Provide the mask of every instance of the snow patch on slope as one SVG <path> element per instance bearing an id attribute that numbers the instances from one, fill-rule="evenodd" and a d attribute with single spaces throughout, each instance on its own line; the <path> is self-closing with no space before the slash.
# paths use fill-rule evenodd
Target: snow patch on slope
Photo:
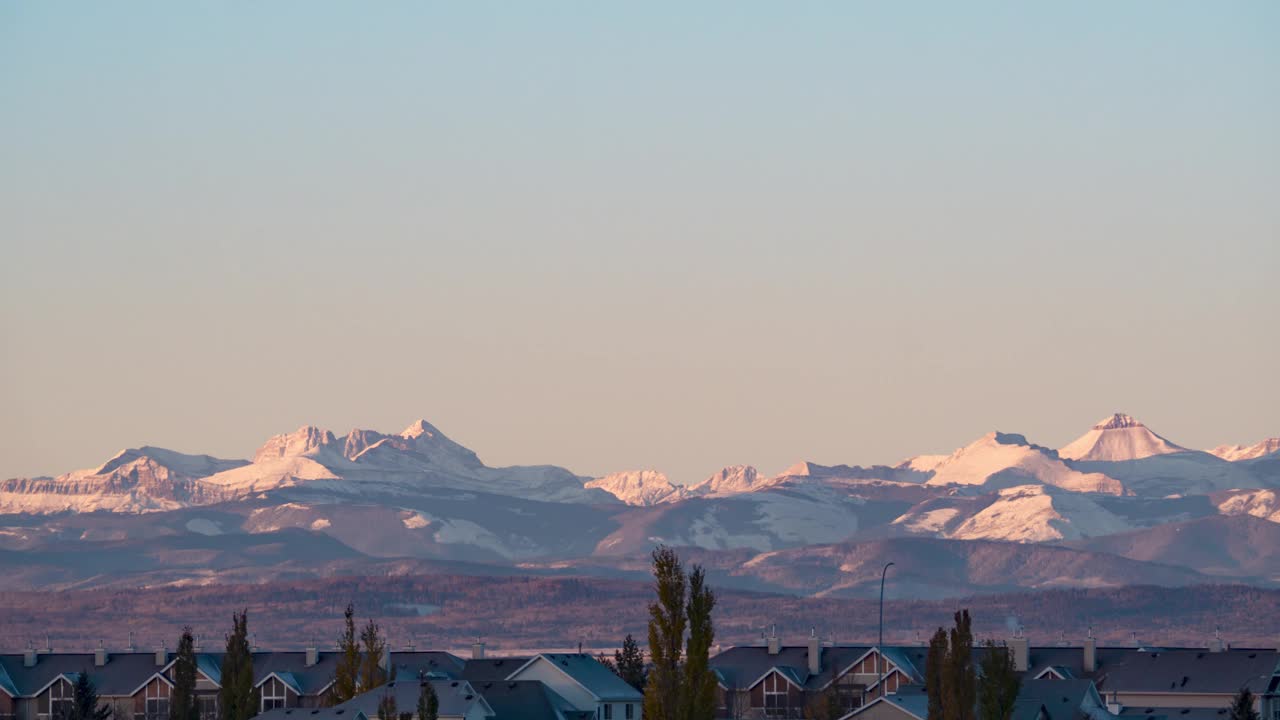
<path id="1" fill-rule="evenodd" d="M 1001 489 L 996 501 L 971 517 L 948 536 L 957 539 L 1003 540 L 1017 542 L 1043 542 L 1113 534 L 1131 529 L 1123 519 L 1108 511 L 1085 496 L 1052 490 L 1043 486 L 1030 485 Z"/>

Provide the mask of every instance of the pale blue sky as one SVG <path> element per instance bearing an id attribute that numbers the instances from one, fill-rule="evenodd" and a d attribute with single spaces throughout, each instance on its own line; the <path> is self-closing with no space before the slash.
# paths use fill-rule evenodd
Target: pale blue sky
<path id="1" fill-rule="evenodd" d="M 1128 411 L 1177 442 L 1201 447 L 1280 434 L 1280 131 L 1280 3 L 1123 2 L 1039 3 L 575 3 L 25 3 L 0 4 L 0 477 L 92 467 L 121 447 L 144 444 L 245 457 L 268 435 L 304 424 L 396 430 L 422 415 L 491 463 L 559 463 L 584 474 L 651 466 L 692 482 L 731 462 L 775 472 L 793 461 L 889 463 L 913 453 L 946 452 L 995 427 L 1057 447 L 1109 412 Z"/>

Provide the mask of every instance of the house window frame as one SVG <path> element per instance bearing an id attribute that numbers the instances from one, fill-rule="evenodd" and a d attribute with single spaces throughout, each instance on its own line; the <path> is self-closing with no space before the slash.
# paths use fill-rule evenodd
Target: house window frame
<path id="1" fill-rule="evenodd" d="M 789 710 L 789 684 L 778 672 L 772 672 L 764 678 L 762 692 L 764 706 L 763 710 L 766 717 L 785 717 Z M 769 702 L 773 698 L 773 703 Z"/>
<path id="2" fill-rule="evenodd" d="M 271 676 L 263 684 L 261 690 L 260 712 L 265 712 L 272 709 L 288 707 L 288 686 L 276 677 Z"/>
<path id="3" fill-rule="evenodd" d="M 74 705 L 74 687 L 71 682 L 64 677 L 59 677 L 55 682 L 51 684 L 46 693 L 47 712 L 43 713 L 36 713 L 40 716 L 52 719 L 56 719 L 63 714 L 58 710 L 64 705 L 69 712 Z"/>
<path id="4" fill-rule="evenodd" d="M 603 720 L 613 720 L 612 704 L 606 702 L 603 705 Z"/>
<path id="5" fill-rule="evenodd" d="M 157 679 L 149 683 L 144 689 L 144 719 L 149 720 L 166 720 L 169 716 L 171 697 L 171 687 L 166 683 Z"/>
<path id="6" fill-rule="evenodd" d="M 626 703 L 624 712 L 625 720 L 634 720 L 634 704 L 630 703 Z"/>

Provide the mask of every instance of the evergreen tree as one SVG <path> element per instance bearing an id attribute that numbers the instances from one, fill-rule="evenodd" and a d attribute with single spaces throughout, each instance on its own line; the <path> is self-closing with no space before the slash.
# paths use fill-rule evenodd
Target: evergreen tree
<path id="1" fill-rule="evenodd" d="M 417 720 L 438 720 L 439 701 L 433 686 L 430 681 L 423 680 L 421 684 L 421 688 L 417 705 Z"/>
<path id="2" fill-rule="evenodd" d="M 1021 685 L 1021 676 L 1016 672 L 1012 655 L 1008 648 L 989 639 L 985 644 L 986 651 L 981 664 L 981 678 L 977 688 L 978 720 L 1010 720 Z"/>
<path id="3" fill-rule="evenodd" d="M 948 633 L 940 626 L 931 638 L 928 649 L 925 672 L 925 687 L 928 698 L 928 706 L 927 717 L 933 720 L 944 718 L 946 703 L 944 699 L 945 689 L 944 676 L 948 653 Z"/>
<path id="4" fill-rule="evenodd" d="M 170 720 L 199 720 L 198 702 L 196 696 L 196 659 L 194 649 L 194 639 L 189 626 L 184 628 L 177 647 L 177 652 L 173 670 L 173 686 L 171 690 L 169 716 Z"/>
<path id="5" fill-rule="evenodd" d="M 975 720 L 976 686 L 976 678 L 972 658 L 972 638 L 970 617 L 967 609 L 955 612 L 955 625 L 949 633 L 949 648 L 943 672 L 943 720 Z"/>
<path id="6" fill-rule="evenodd" d="M 257 714 L 259 709 L 259 694 L 253 683 L 253 661 L 248 639 L 247 624 L 247 610 L 233 614 L 233 631 L 227 635 L 226 646 L 221 668 L 221 688 L 219 694 L 219 720 L 247 720 Z"/>
<path id="7" fill-rule="evenodd" d="M 360 637 L 363 655 L 360 661 L 359 685 L 362 691 L 367 691 L 380 686 L 387 682 L 387 671 L 382 668 L 381 664 L 386 646 L 386 641 L 381 635 L 379 625 L 370 619 L 361 632 Z"/>
<path id="8" fill-rule="evenodd" d="M 101 706 L 95 685 L 84 670 L 77 675 L 73 688 L 73 701 L 70 708 L 65 712 L 65 720 L 108 720 L 112 714 L 111 706 Z"/>
<path id="9" fill-rule="evenodd" d="M 357 639 L 354 617 L 354 608 L 352 604 L 348 604 L 344 612 L 344 629 L 338 640 L 339 657 L 334 673 L 333 683 L 328 695 L 328 701 L 332 706 L 347 701 L 356 695 L 360 666 L 360 651 Z"/>
<path id="10" fill-rule="evenodd" d="M 646 683 L 645 670 L 645 663 L 642 652 L 632 635 L 628 634 L 625 638 L 621 649 L 615 652 L 614 664 L 617 674 L 626 682 L 644 693 Z"/>
<path id="11" fill-rule="evenodd" d="M 656 600 L 649 605 L 648 639 L 652 664 L 645 689 L 643 715 L 648 720 L 685 720 L 679 716 L 683 706 L 682 700 L 681 663 L 687 619 L 685 603 L 686 579 L 678 556 L 674 550 L 661 544 L 652 552 L 652 567 Z"/>
<path id="12" fill-rule="evenodd" d="M 616 675 L 618 674 L 618 670 L 614 661 L 608 657 L 601 651 L 597 656 L 597 661 Z"/>
<path id="13" fill-rule="evenodd" d="M 705 570 L 700 566 L 695 564 L 688 577 L 689 596 L 687 607 L 689 634 L 686 645 L 685 680 L 685 705 L 687 709 L 682 716 L 685 720 L 713 720 L 716 708 L 716 678 L 709 668 L 709 651 L 714 639 L 714 629 L 711 614 L 716 602 L 716 595 L 706 584 Z"/>
<path id="14" fill-rule="evenodd" d="M 1246 687 L 1242 687 L 1238 693 L 1233 698 L 1229 711 L 1231 720 L 1260 720 L 1260 714 L 1254 709 L 1255 695 Z"/>

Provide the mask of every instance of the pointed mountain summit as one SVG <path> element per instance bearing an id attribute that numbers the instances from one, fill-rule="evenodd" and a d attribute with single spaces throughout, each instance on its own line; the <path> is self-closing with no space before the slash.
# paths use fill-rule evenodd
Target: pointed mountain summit
<path id="1" fill-rule="evenodd" d="M 1140 422 L 1128 415 L 1116 413 L 1094 425 L 1090 430 L 1076 440 L 1060 449 L 1057 454 L 1062 458 L 1070 460 L 1116 462 L 1134 460 L 1160 455 L 1184 452 L 1188 450 L 1173 443 L 1153 432 Z"/>

